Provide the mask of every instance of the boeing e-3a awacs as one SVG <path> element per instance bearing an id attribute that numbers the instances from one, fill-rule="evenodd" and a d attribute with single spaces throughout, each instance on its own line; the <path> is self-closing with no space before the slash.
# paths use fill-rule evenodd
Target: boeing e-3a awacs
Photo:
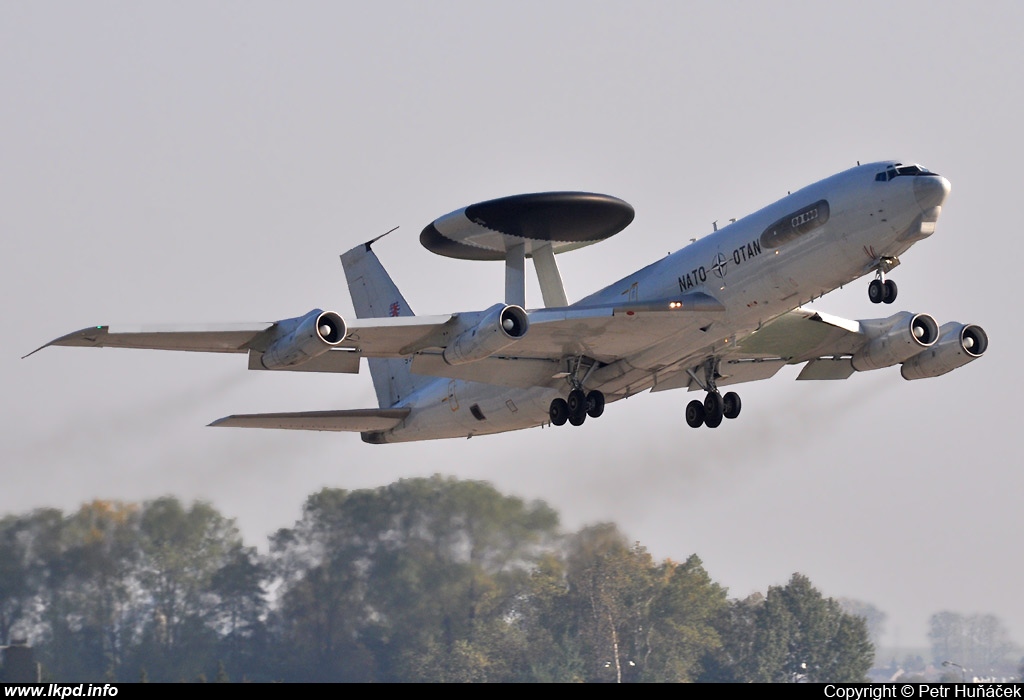
<path id="1" fill-rule="evenodd" d="M 920 166 L 888 161 L 857 166 L 805 187 L 569 305 L 554 256 L 615 235 L 634 219 L 631 205 L 611 196 L 577 192 L 522 194 L 468 206 L 437 219 L 421 232 L 421 243 L 435 253 L 456 258 L 505 261 L 505 300 L 483 310 L 417 317 L 376 256 L 370 240 L 340 255 L 357 319 L 349 324 L 337 312 L 315 309 L 302 316 L 273 322 L 194 327 L 90 327 L 53 340 L 50 345 L 247 353 L 249 370 L 356 373 L 366 357 L 380 406 L 376 408 L 227 416 L 211 423 L 218 426 L 360 432 L 366 443 L 385 443 L 481 435 L 546 425 L 580 424 L 603 415 L 606 404 L 648 390 L 703 390 L 705 398 L 688 402 L 684 417 L 689 426 L 714 428 L 740 414 L 741 400 L 733 390 L 722 395 L 720 387 L 769 378 L 786 365 L 804 364 L 797 379 L 845 379 L 854 373 L 899 365 L 906 380 L 940 376 L 984 355 L 989 337 L 979 325 L 950 322 L 940 326 L 931 315 L 904 311 L 882 318 L 852 321 L 805 309 L 800 305 L 861 277 L 873 275 L 867 290 L 871 303 L 893 303 L 897 285 L 886 276 L 911 246 L 932 234 L 951 185 L 947 179 Z M 525 258 L 533 259 L 545 306 L 526 309 Z"/>

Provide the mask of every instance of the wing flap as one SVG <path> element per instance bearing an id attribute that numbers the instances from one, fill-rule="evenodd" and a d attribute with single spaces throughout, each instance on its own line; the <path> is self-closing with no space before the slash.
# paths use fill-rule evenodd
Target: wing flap
<path id="1" fill-rule="evenodd" d="M 420 353 L 414 357 L 411 370 L 416 374 L 466 380 L 518 388 L 528 388 L 553 384 L 555 380 L 554 375 L 564 369 L 563 364 L 556 360 L 531 358 L 493 356 L 462 365 L 449 365 L 440 353 Z"/>
<path id="2" fill-rule="evenodd" d="M 262 363 L 263 353 L 255 350 L 249 350 L 248 370 L 283 371 L 293 371 L 358 374 L 360 367 L 359 360 L 361 353 L 352 350 L 336 348 L 297 365 L 269 370 Z"/>
<path id="3" fill-rule="evenodd" d="M 345 432 L 370 432 L 388 430 L 400 424 L 412 411 L 408 408 L 400 409 L 362 409 L 284 413 L 241 414 L 224 417 L 211 423 L 209 427 L 231 427 Z"/>
<path id="4" fill-rule="evenodd" d="M 412 353 L 427 347 L 433 347 L 443 344 L 444 331 L 454 325 L 456 317 L 452 315 L 439 315 L 437 316 L 406 316 L 362 319 L 350 325 L 343 346 L 357 349 L 363 354 L 370 357 L 405 357 Z"/>
<path id="5" fill-rule="evenodd" d="M 518 357 L 554 359 L 583 355 L 608 363 L 627 357 L 680 333 L 705 325 L 725 309 L 719 301 L 704 293 L 691 293 L 675 298 L 642 302 L 624 302 L 619 304 L 535 310 L 529 313 L 530 329 L 524 338 L 516 342 L 509 350 Z"/>
<path id="6" fill-rule="evenodd" d="M 798 308 L 775 319 L 740 342 L 739 347 L 742 356 L 774 356 L 786 358 L 793 364 L 826 355 L 850 354 L 863 343 L 863 337 L 859 332 L 859 323 L 802 308 Z"/>
<path id="7" fill-rule="evenodd" d="M 784 359 L 773 359 L 739 360 L 729 360 L 721 363 L 720 368 L 721 375 L 716 378 L 716 385 L 723 386 L 763 380 L 770 378 L 780 371 L 787 363 Z M 700 386 L 685 369 L 663 376 L 659 375 L 656 382 L 650 391 L 655 392 L 678 389 L 697 390 Z M 702 367 L 690 367 L 697 375 L 701 377 Z"/>
<path id="8" fill-rule="evenodd" d="M 809 361 L 797 377 L 797 380 L 843 380 L 848 378 L 855 372 L 851 358 L 822 358 Z"/>

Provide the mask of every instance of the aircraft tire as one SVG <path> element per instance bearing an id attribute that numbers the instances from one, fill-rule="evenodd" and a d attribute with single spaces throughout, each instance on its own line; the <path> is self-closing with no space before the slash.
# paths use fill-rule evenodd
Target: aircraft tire
<path id="1" fill-rule="evenodd" d="M 868 295 L 870 302 L 877 304 L 882 302 L 884 298 L 884 294 L 883 283 L 878 278 L 869 282 Z"/>
<path id="2" fill-rule="evenodd" d="M 569 410 L 566 400 L 559 397 L 552 400 L 549 410 L 549 418 L 552 425 L 556 426 L 560 426 L 565 424 L 569 416 Z"/>
<path id="3" fill-rule="evenodd" d="M 887 304 L 890 304 L 894 302 L 898 293 L 898 289 L 896 284 L 893 280 L 889 279 L 884 282 L 883 289 L 883 297 L 882 301 Z"/>
<path id="4" fill-rule="evenodd" d="M 724 413 L 724 401 L 720 393 L 716 392 L 709 392 L 705 400 L 704 405 L 705 415 L 704 419 L 705 425 L 710 428 L 716 428 L 721 424 Z"/>
<path id="5" fill-rule="evenodd" d="M 739 395 L 734 392 L 727 392 L 723 397 L 723 414 L 726 419 L 736 419 L 740 413 L 742 405 Z"/>
<path id="6" fill-rule="evenodd" d="M 688 425 L 692 428 L 700 428 L 704 423 L 705 414 L 703 402 L 697 400 L 692 400 L 687 405 L 685 413 L 685 418 Z"/>
<path id="7" fill-rule="evenodd" d="M 570 424 L 574 426 L 580 426 L 585 422 L 587 415 L 585 411 L 580 414 L 576 414 L 570 413 L 568 420 Z"/>
<path id="8" fill-rule="evenodd" d="M 582 390 L 578 389 L 573 389 L 569 394 L 567 398 L 567 403 L 570 416 L 577 415 L 585 415 L 587 411 L 587 403 L 586 396 Z"/>
<path id="9" fill-rule="evenodd" d="M 605 407 L 605 397 L 602 391 L 592 390 L 587 395 L 587 414 L 592 418 L 597 418 L 602 415 Z"/>

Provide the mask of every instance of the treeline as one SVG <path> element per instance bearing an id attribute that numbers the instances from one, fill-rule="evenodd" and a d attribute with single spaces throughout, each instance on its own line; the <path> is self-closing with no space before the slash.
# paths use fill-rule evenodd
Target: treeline
<path id="1" fill-rule="evenodd" d="M 235 525 L 209 505 L 163 498 L 137 505 L 96 500 L 70 515 L 47 508 L 0 519 L 0 644 L 26 637 L 42 664 L 46 681 L 166 681 L 454 682 L 821 681 L 864 681 L 874 655 L 863 618 L 845 613 L 834 599 L 823 597 L 804 576 L 795 573 L 787 584 L 739 601 L 711 579 L 696 554 L 681 562 L 656 560 L 638 543 L 630 543 L 614 525 L 592 526 L 570 534 L 560 532 L 557 514 L 547 505 L 502 495 L 487 483 L 438 477 L 406 480 L 372 490 L 325 489 L 308 497 L 296 526 L 273 534 L 266 556 L 245 545 Z"/>

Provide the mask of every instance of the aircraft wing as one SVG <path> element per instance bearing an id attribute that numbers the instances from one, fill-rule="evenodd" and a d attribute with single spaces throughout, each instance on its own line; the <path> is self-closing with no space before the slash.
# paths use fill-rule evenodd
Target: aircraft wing
<path id="1" fill-rule="evenodd" d="M 273 323 L 242 323 L 238 324 L 173 325 L 157 326 L 92 326 L 59 337 L 34 350 L 30 355 L 44 348 L 53 346 L 94 347 L 112 347 L 210 352 L 247 352 L 251 343 L 273 326 Z"/>
<path id="2" fill-rule="evenodd" d="M 697 336 L 724 308 L 714 297 L 698 292 L 671 299 L 603 305 L 539 309 L 528 313 L 528 330 L 506 347 L 458 363 L 446 356 L 446 349 L 464 339 L 471 344 L 491 332 L 503 304 L 481 312 L 435 316 L 409 316 L 361 319 L 349 326 L 336 314 L 315 309 L 303 316 L 275 322 L 179 326 L 94 326 L 70 333 L 41 346 L 110 347 L 249 354 L 249 369 L 358 373 L 360 357 L 413 358 L 413 373 L 518 387 L 557 386 L 568 369 L 567 360 L 583 357 L 602 366 L 626 363 L 644 349 Z M 877 353 L 873 340 L 899 342 L 907 322 L 922 318 L 935 325 L 930 316 L 902 312 L 887 319 L 853 321 L 798 307 L 737 341 L 732 350 L 715 352 L 719 360 L 717 384 L 725 385 L 769 378 L 785 365 L 807 363 L 797 379 L 846 379 L 855 371 L 856 358 L 868 349 Z M 638 388 L 645 383 L 654 391 L 697 387 L 707 349 L 695 347 L 693 356 L 657 370 L 628 368 L 611 382 Z M 326 322 L 340 329 L 327 336 L 318 333 Z M 939 336 L 938 326 L 926 330 L 932 342 Z M 874 359 L 857 369 L 882 366 Z M 292 422 L 310 419 L 306 416 L 279 420 Z M 605 384 L 599 376 L 593 377 L 595 385 Z M 353 416 L 347 416 L 342 423 L 349 426 Z M 895 364 L 908 358 L 902 357 L 887 364 Z"/>
<path id="3" fill-rule="evenodd" d="M 178 326 L 94 326 L 70 333 L 41 346 L 109 347 L 249 354 L 249 369 L 358 373 L 359 357 L 398 358 L 415 356 L 414 372 L 517 386 L 544 385 L 566 357 L 586 356 L 608 363 L 706 322 L 725 309 L 716 299 L 700 292 L 665 300 L 536 310 L 528 314 L 530 330 L 515 342 L 510 353 L 493 353 L 481 360 L 454 367 L 442 357 L 443 350 L 460 338 L 474 339 L 503 305 L 480 312 L 433 316 L 408 316 L 360 319 L 349 326 L 336 314 L 315 309 L 303 316 L 275 322 Z M 333 337 L 318 335 L 319 327 L 325 320 L 341 329 Z M 512 366 L 511 358 L 519 369 L 504 376 Z"/>
<path id="4" fill-rule="evenodd" d="M 735 349 L 721 355 L 715 384 L 722 386 L 769 378 L 786 365 L 805 364 L 796 380 L 839 380 L 849 378 L 854 372 L 904 364 L 904 376 L 908 379 L 939 375 L 974 359 L 986 350 L 987 337 L 976 327 L 950 321 L 940 328 L 928 314 L 901 312 L 884 319 L 850 320 L 804 308 L 798 308 L 784 314 L 737 342 Z M 694 390 L 701 388 L 694 376 L 701 377 L 702 368 L 697 362 L 682 363 L 670 376 L 665 376 L 653 387 L 653 391 L 683 388 Z"/>
<path id="5" fill-rule="evenodd" d="M 358 373 L 360 355 L 377 357 L 400 356 L 403 348 L 415 346 L 424 336 L 433 334 L 453 316 L 411 317 L 366 320 L 364 324 L 349 328 L 344 338 L 326 344 L 320 339 L 315 339 L 315 325 L 310 323 L 325 318 L 325 311 L 315 309 L 303 316 L 274 322 L 137 326 L 92 326 L 59 337 L 34 350 L 25 358 L 49 346 L 146 349 L 226 353 L 249 353 L 249 369 L 259 370 L 268 369 L 262 358 L 278 345 L 286 352 L 297 349 L 304 351 L 296 355 L 297 362 L 272 366 L 277 370 Z M 326 311 L 344 329 L 344 322 L 335 314 Z"/>
<path id="6" fill-rule="evenodd" d="M 846 379 L 855 372 L 851 358 L 871 340 L 858 322 L 802 308 L 798 308 L 780 316 L 756 331 L 737 341 L 735 349 L 721 356 L 716 383 L 719 387 L 771 378 L 784 366 L 807 363 L 796 379 Z M 703 377 L 703 368 L 698 361 L 683 362 L 671 374 L 661 376 L 651 391 L 660 391 L 683 388 L 693 390 L 702 388 L 693 376 Z"/>

